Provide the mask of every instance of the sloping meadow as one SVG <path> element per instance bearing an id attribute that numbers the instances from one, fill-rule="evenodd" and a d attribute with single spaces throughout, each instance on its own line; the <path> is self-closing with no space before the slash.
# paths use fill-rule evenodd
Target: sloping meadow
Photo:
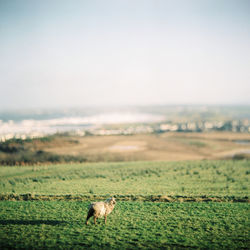
<path id="1" fill-rule="evenodd" d="M 0 167 L 0 185 L 1 195 L 8 195 L 12 198 L 22 194 L 30 194 L 30 198 L 39 195 L 47 196 L 66 195 L 71 196 L 98 197 L 102 198 L 111 195 L 115 195 L 118 197 L 142 197 L 156 196 L 179 197 L 224 197 L 249 198 L 249 192 L 250 161 L 245 160 L 237 161 L 194 161 L 172 162 L 133 162 L 111 163 L 94 163 L 72 164 L 40 166 L 6 167 Z"/>

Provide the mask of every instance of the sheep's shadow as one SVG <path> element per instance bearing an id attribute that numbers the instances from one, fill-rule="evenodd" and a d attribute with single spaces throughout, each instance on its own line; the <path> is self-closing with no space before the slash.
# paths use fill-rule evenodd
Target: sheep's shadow
<path id="1" fill-rule="evenodd" d="M 66 221 L 50 220 L 13 220 L 9 219 L 11 220 L 0 220 L 0 225 L 40 225 L 42 224 L 51 225 L 53 226 L 66 223 Z"/>

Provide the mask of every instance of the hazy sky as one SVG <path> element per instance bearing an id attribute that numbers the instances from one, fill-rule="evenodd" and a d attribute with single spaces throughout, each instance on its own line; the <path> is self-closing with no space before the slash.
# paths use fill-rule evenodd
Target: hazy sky
<path id="1" fill-rule="evenodd" d="M 242 0 L 161 0 L 104 0 L 59 1 L 49 0 L 0 0 L 0 108 L 70 107 L 76 106 L 103 105 L 188 104 L 250 104 L 250 0 Z"/>

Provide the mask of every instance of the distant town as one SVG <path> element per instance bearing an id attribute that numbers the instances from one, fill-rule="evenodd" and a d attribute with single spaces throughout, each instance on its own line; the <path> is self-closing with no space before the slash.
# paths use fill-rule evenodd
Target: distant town
<path id="1" fill-rule="evenodd" d="M 133 125 L 126 128 L 121 128 L 113 129 L 109 128 L 103 129 L 95 129 L 86 131 L 85 136 L 86 134 L 101 135 L 126 135 L 137 134 L 152 133 L 175 132 L 197 132 L 220 131 L 228 131 L 235 132 L 250 133 L 250 120 L 244 120 L 242 121 L 238 120 L 234 120 L 232 121 L 217 121 L 213 122 L 209 121 L 191 122 L 183 122 L 181 123 L 169 122 L 157 124 Z M 79 131 L 79 136 L 82 133 Z"/>
<path id="2" fill-rule="evenodd" d="M 244 133 L 250 133 L 250 120 L 245 119 L 243 120 L 219 121 L 207 121 L 185 122 L 168 122 L 156 123 L 134 124 L 122 124 L 120 127 L 118 124 L 114 126 L 105 125 L 101 126 L 101 125 L 92 127 L 79 129 L 79 128 L 66 131 L 56 131 L 53 133 L 47 133 L 40 131 L 33 131 L 22 133 L 11 133 L 0 135 L 0 141 L 4 141 L 15 138 L 24 140 L 30 138 L 38 138 L 43 137 L 49 134 L 65 134 L 73 136 L 89 136 L 93 135 L 98 136 L 121 135 L 146 134 L 154 133 L 177 132 L 198 132 L 221 131 L 226 131 Z"/>
<path id="3" fill-rule="evenodd" d="M 201 105 L 194 106 L 186 105 L 166 106 L 127 107 L 116 109 L 112 107 L 79 108 L 51 110 L 34 110 L 0 111 L 0 141 L 5 141 L 14 138 L 24 140 L 30 138 L 39 138 L 55 134 L 67 134 L 71 136 L 89 136 L 93 135 L 97 136 L 145 134 L 176 132 L 196 132 L 225 131 L 239 133 L 250 133 L 250 106 L 207 106 Z"/>

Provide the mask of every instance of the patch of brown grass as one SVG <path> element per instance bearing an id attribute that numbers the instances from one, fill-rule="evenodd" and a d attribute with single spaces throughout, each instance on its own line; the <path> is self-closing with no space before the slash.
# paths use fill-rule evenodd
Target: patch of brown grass
<path id="1" fill-rule="evenodd" d="M 242 152 L 242 150 L 250 150 L 250 145 L 240 145 L 233 142 L 236 140 L 250 140 L 250 134 L 242 133 L 216 132 L 210 133 L 174 133 L 152 134 L 143 135 L 119 136 L 91 136 L 78 138 L 76 137 L 71 137 L 72 141 L 77 141 L 77 143 L 57 142 L 57 145 L 54 144 L 49 146 L 44 147 L 42 149 L 52 153 L 72 155 L 76 156 L 80 155 L 85 157 L 89 161 L 116 161 L 155 160 L 167 160 L 171 161 L 188 160 L 213 159 L 232 158 L 236 154 Z"/>

